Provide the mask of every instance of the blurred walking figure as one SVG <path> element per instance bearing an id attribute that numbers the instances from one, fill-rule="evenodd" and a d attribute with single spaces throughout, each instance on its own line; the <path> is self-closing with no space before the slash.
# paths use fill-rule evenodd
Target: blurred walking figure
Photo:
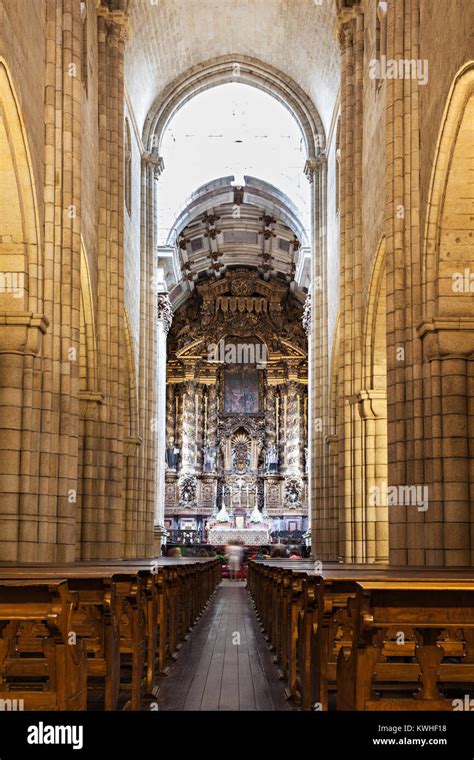
<path id="1" fill-rule="evenodd" d="M 238 580 L 241 567 L 242 558 L 243 550 L 242 546 L 235 544 L 229 544 L 226 548 L 226 555 L 228 563 L 230 580 Z"/>

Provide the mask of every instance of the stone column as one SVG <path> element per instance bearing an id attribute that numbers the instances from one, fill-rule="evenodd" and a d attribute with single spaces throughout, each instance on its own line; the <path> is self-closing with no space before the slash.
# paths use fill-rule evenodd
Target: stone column
<path id="1" fill-rule="evenodd" d="M 55 101 L 47 99 L 45 175 L 48 186 L 45 190 L 45 312 L 50 321 L 51 328 L 45 337 L 44 355 L 52 357 L 51 374 L 43 374 L 43 386 L 51 391 L 45 417 L 53 435 L 39 470 L 49 459 L 49 487 L 46 493 L 58 493 L 56 530 L 52 532 L 52 526 L 42 525 L 38 533 L 40 540 L 45 540 L 47 535 L 57 545 L 55 553 L 58 560 L 75 557 L 72 547 L 75 542 L 76 501 L 71 494 L 75 490 L 77 495 L 79 414 L 80 253 L 81 139 L 81 107 L 82 89 L 80 69 L 80 10 L 74 0 L 48 3 L 48 28 L 58 27 L 58 10 L 61 14 L 62 40 L 61 59 L 47 42 L 47 50 L 51 73 L 55 78 L 56 89 L 50 80 L 50 95 L 55 88 Z M 42 521 L 50 522 L 50 515 L 54 514 L 54 503 L 46 505 L 47 498 L 42 490 L 43 507 L 39 511 Z M 69 76 L 67 63 L 74 61 L 75 76 Z M 55 149 L 55 166 L 50 161 L 52 143 Z M 38 558 L 46 562 L 47 556 L 41 550 Z M 55 201 L 53 211 L 51 191 L 53 187 Z M 31 537 L 31 525 L 27 529 L 28 541 Z M 57 473 L 57 484 L 54 483 L 53 473 Z M 55 133 L 51 129 L 53 120 Z"/>
<path id="2" fill-rule="evenodd" d="M 166 533 L 164 525 L 165 503 L 165 469 L 166 437 L 165 433 L 166 427 L 166 372 L 167 350 L 167 337 L 172 321 L 172 310 L 169 295 L 165 292 L 159 292 L 157 296 L 157 302 L 156 319 L 157 323 L 155 357 L 156 355 L 156 369 L 154 375 L 156 400 L 155 433 L 156 478 L 154 520 L 155 554 L 162 544 Z"/>
<path id="3" fill-rule="evenodd" d="M 447 318 L 422 323 L 418 330 L 423 345 L 424 431 L 425 481 L 423 485 L 427 499 L 426 508 L 422 513 L 425 520 L 425 541 L 424 548 L 426 565 L 472 565 L 474 537 L 473 459 L 474 419 L 474 318 L 464 317 L 462 322 L 457 318 Z"/>
<path id="4" fill-rule="evenodd" d="M 305 321 L 305 328 L 308 334 L 309 404 L 308 444 L 311 457 L 308 475 L 309 493 L 309 512 L 311 516 L 313 554 L 323 559 L 334 559 L 333 553 L 329 546 L 328 525 L 328 464 L 325 437 L 329 429 L 328 341 L 327 276 L 327 255 L 326 232 L 327 206 L 327 158 L 322 154 L 315 158 L 309 159 L 306 164 L 305 172 L 311 186 L 311 194 L 314 254 L 312 259 L 311 296 Z"/>
<path id="5" fill-rule="evenodd" d="M 156 256 L 157 234 L 157 183 L 163 168 L 163 160 L 154 152 L 144 152 L 141 159 L 141 259 L 139 371 L 139 382 L 138 386 L 141 445 L 138 459 L 139 480 L 142 485 L 140 490 L 138 507 L 144 549 L 141 554 L 147 556 L 156 553 L 156 543 L 153 537 L 157 508 L 157 453 L 156 449 L 158 432 L 158 357 L 159 343 L 158 306 L 159 290 L 163 290 L 162 273 L 158 269 Z"/>
<path id="6" fill-rule="evenodd" d="M 128 20 L 126 14 L 119 10 L 111 11 L 107 4 L 99 4 L 97 10 L 98 52 L 98 120 L 99 132 L 98 177 L 97 308 L 97 333 L 98 347 L 97 386 L 99 397 L 104 400 L 98 409 L 98 418 L 90 435 L 84 438 L 84 461 L 94 462 L 96 479 L 85 488 L 82 503 L 82 534 L 81 559 L 122 557 L 124 552 L 124 521 L 125 517 L 124 396 L 125 379 L 124 324 L 123 187 L 124 147 L 123 143 L 124 101 L 124 51 L 128 33 Z"/>
<path id="7" fill-rule="evenodd" d="M 15 258 L 16 273 L 26 275 L 23 295 L 7 304 L 3 296 L 0 318 L 0 373 L 1 381 L 0 428 L 2 432 L 0 444 L 0 559 L 16 561 L 73 561 L 75 557 L 75 528 L 78 486 L 77 481 L 79 417 L 80 251 L 81 203 L 81 124 L 80 37 L 81 23 L 79 3 L 69 0 L 46 0 L 44 121 L 45 125 L 44 182 L 44 225 L 41 243 L 35 218 L 35 232 L 19 226 L 18 235 L 30 236 L 31 244 L 25 244 L 20 257 L 11 253 L 10 261 Z M 31 215 L 35 215 L 33 187 L 18 187 L 18 194 L 24 203 L 28 193 Z"/>
<path id="8" fill-rule="evenodd" d="M 339 516 L 340 512 L 338 495 L 339 489 L 339 464 L 338 441 L 336 434 L 332 433 L 325 436 L 325 442 L 327 450 L 328 474 L 327 478 L 328 508 L 328 526 L 327 530 L 328 544 L 328 556 L 338 560 L 340 556 L 340 551 L 341 541 Z"/>
<path id="9" fill-rule="evenodd" d="M 361 464 L 364 475 L 364 513 L 363 518 L 365 526 L 365 561 L 372 563 L 388 563 L 388 508 L 385 488 L 387 467 L 386 416 L 386 391 L 372 389 L 359 392 L 354 399 L 362 422 L 362 437 Z"/>
<path id="10" fill-rule="evenodd" d="M 421 279 L 419 164 L 420 160 L 419 85 L 416 80 L 396 78 L 386 80 L 386 212 L 385 216 L 386 246 L 387 321 L 388 479 L 389 486 L 423 485 L 425 481 L 424 460 L 424 424 L 422 364 L 422 343 L 415 331 L 421 322 L 423 297 Z M 396 564 L 425 564 L 428 560 L 425 554 L 425 514 L 412 507 L 389 506 L 390 561 Z M 399 0 L 387 4 L 387 60 L 418 59 L 420 54 L 419 39 L 420 0 Z"/>
<path id="11" fill-rule="evenodd" d="M 361 345 L 362 325 L 362 134 L 364 39 L 364 17 L 359 5 L 355 4 L 350 8 L 345 8 L 337 15 L 341 53 L 341 112 L 340 143 L 341 147 L 340 176 L 341 197 L 340 208 L 340 329 L 338 437 L 339 441 L 339 494 L 342 513 L 339 517 L 343 527 L 341 554 L 346 561 L 366 561 L 366 541 L 364 478 L 362 463 L 362 420 L 352 400 L 361 387 L 362 369 Z"/>

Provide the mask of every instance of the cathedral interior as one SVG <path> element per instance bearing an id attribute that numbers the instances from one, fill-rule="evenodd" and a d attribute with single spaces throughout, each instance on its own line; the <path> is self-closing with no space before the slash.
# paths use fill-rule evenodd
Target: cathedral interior
<path id="1" fill-rule="evenodd" d="M 0 0 L 0 710 L 215 710 L 282 711 L 461 710 L 474 680 L 474 4 L 469 0 L 385 0 Z M 246 631 L 236 650 L 226 637 Z"/>

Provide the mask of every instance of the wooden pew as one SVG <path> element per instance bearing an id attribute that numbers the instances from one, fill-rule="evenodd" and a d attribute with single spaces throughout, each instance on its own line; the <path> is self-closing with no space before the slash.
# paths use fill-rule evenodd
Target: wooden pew
<path id="1" fill-rule="evenodd" d="M 184 639 L 191 628 L 199 617 L 221 579 L 221 566 L 219 561 L 211 558 L 172 558 L 160 557 L 149 559 L 115 560 L 113 564 L 119 566 L 125 564 L 149 570 L 156 580 L 160 597 L 158 627 L 163 627 L 163 636 L 160 637 L 162 644 L 167 640 L 166 652 L 162 645 L 160 651 L 160 671 L 163 671 L 166 656 L 172 656 L 179 647 L 180 640 Z M 96 564 L 110 565 L 110 561 L 101 561 Z"/>
<path id="2" fill-rule="evenodd" d="M 280 623 L 287 626 L 288 644 L 288 668 L 284 674 L 289 680 L 288 697 L 299 698 L 303 709 L 311 709 L 316 703 L 323 709 L 328 709 L 328 689 L 335 686 L 337 654 L 342 645 L 347 645 L 347 632 L 341 634 L 341 620 L 346 612 L 348 601 L 355 593 L 357 580 L 412 579 L 415 584 L 421 580 L 437 580 L 444 583 L 457 580 L 464 583 L 474 580 L 474 572 L 463 568 L 420 568 L 332 563 L 325 563 L 320 575 L 314 572 L 314 563 L 298 560 L 279 560 L 252 561 L 249 570 L 249 588 L 256 601 L 256 606 L 261 605 L 263 595 L 275 598 L 276 590 L 282 582 L 294 591 L 289 595 L 279 595 L 284 608 L 280 611 Z M 419 665 L 410 663 L 400 667 L 401 657 L 413 657 L 415 644 L 412 637 L 402 647 L 390 639 L 388 630 L 382 651 L 384 662 L 379 661 L 375 679 L 380 684 L 391 680 L 409 682 L 410 678 L 416 680 L 419 674 Z M 451 656 L 465 655 L 463 661 L 474 661 L 474 647 L 470 644 L 463 653 L 462 643 L 451 636 L 451 640 L 443 645 Z M 275 645 L 286 633 L 271 631 Z M 471 642 L 473 635 L 467 628 L 462 635 Z M 282 580 L 283 574 L 290 574 L 294 580 Z M 399 658 L 395 664 L 389 661 L 395 655 Z M 449 668 L 450 678 L 454 678 L 454 668 Z M 285 652 L 283 648 L 283 662 L 285 662 Z M 268 588 L 273 585 L 273 592 Z M 468 675 L 465 667 L 463 673 Z"/>
<path id="3" fill-rule="evenodd" d="M 120 665 L 126 656 L 131 659 L 131 682 L 121 684 L 131 692 L 130 707 L 134 710 L 140 709 L 144 693 L 155 693 L 157 675 L 164 672 L 167 657 L 175 654 L 180 638 L 184 637 L 211 593 L 220 579 L 220 562 L 205 558 L 158 558 L 152 559 L 92 561 L 50 566 L 38 563 L 19 565 L 7 563 L 0 567 L 0 577 L 32 577 L 54 578 L 64 574 L 80 596 L 80 607 L 75 623 L 79 633 L 84 636 L 88 653 L 88 676 L 103 676 L 105 680 L 105 709 L 116 709 L 119 689 Z M 146 658 L 146 677 L 142 674 Z"/>
<path id="4" fill-rule="evenodd" d="M 298 696 L 298 640 L 299 618 L 303 603 L 304 582 L 306 575 L 314 570 L 314 561 L 276 559 L 255 561 L 249 564 L 249 589 L 256 594 L 256 607 L 260 606 L 262 613 L 261 620 L 272 648 L 275 650 L 275 661 L 280 667 L 280 676 L 288 681 L 287 698 L 294 699 Z"/>
<path id="5" fill-rule="evenodd" d="M 221 579 L 221 565 L 219 561 L 211 558 L 174 558 L 160 557 L 119 560 L 94 561 L 97 566 L 120 567 L 124 566 L 137 568 L 150 573 L 148 585 L 150 593 L 147 605 L 148 609 L 147 620 L 155 623 L 148 622 L 147 688 L 150 693 L 154 691 L 157 675 L 166 675 L 169 670 L 167 663 L 169 659 L 176 659 L 181 643 L 186 637 L 191 627 L 199 617 Z"/>
<path id="6" fill-rule="evenodd" d="M 313 610 L 313 653 L 311 663 L 311 690 L 309 698 L 313 703 L 320 703 L 323 710 L 328 709 L 328 690 L 336 685 L 336 665 L 338 654 L 342 646 L 347 646 L 350 637 L 351 623 L 347 620 L 349 602 L 355 595 L 357 582 L 382 581 L 387 583 L 402 581 L 412 582 L 415 586 L 432 581 L 445 585 L 458 582 L 468 584 L 474 580 L 474 570 L 454 568 L 424 568 L 365 566 L 355 566 L 347 565 L 333 569 L 325 569 L 321 577 L 308 582 L 314 584 L 316 596 L 315 613 Z M 398 657 L 413 657 L 415 644 L 412 633 L 406 631 L 406 643 L 398 644 L 388 629 L 382 647 L 383 658 Z M 396 670 L 392 667 L 379 664 L 376 680 L 381 684 L 392 679 L 399 682 L 417 681 L 418 674 L 416 665 Z M 446 649 L 451 656 L 459 656 L 463 654 L 460 642 L 451 641 Z"/>
<path id="7" fill-rule="evenodd" d="M 156 692 L 158 675 L 166 675 L 169 671 L 168 660 L 175 657 L 178 648 L 180 635 L 179 624 L 179 615 L 180 595 L 179 588 L 184 569 L 190 565 L 178 558 L 157 558 L 155 559 L 145 559 L 98 561 L 94 563 L 98 570 L 124 570 L 138 572 L 144 575 L 145 580 L 146 680 L 145 692 L 151 694 Z"/>
<path id="8" fill-rule="evenodd" d="M 221 579 L 221 565 L 219 561 L 211 558 L 172 558 L 161 557 L 95 562 L 100 566 L 138 568 L 147 575 L 147 693 L 155 693 L 158 675 L 165 675 L 170 671 L 166 661 L 176 658 L 182 642 L 187 636 L 190 629 L 194 625 Z"/>
<path id="9" fill-rule="evenodd" d="M 72 642 L 70 638 L 74 617 L 78 607 L 78 595 L 71 592 L 65 579 L 49 580 L 10 580 L 0 579 L 0 626 L 2 636 L 0 640 L 0 700 L 12 699 L 23 700 L 25 710 L 85 710 L 87 699 L 87 667 L 84 643 L 81 639 Z"/>
<path id="10" fill-rule="evenodd" d="M 474 664 L 442 663 L 445 651 L 440 640 L 442 634 L 460 629 L 472 632 L 474 628 L 474 581 L 457 581 L 450 580 L 433 582 L 416 579 L 412 581 L 362 581 L 356 584 L 356 593 L 348 602 L 348 621 L 352 629 L 350 647 L 342 646 L 337 661 L 337 710 L 452 710 L 452 702 L 439 691 L 439 683 L 474 682 Z M 416 643 L 414 654 L 418 668 L 420 688 L 413 696 L 390 697 L 385 694 L 382 699 L 374 699 L 374 677 L 382 652 L 386 631 L 393 627 L 401 631 L 409 629 L 415 631 Z M 388 672 L 385 676 L 403 682 L 408 663 L 388 663 Z"/>
<path id="11" fill-rule="evenodd" d="M 70 587 L 78 595 L 78 606 L 71 624 L 75 634 L 86 642 L 88 677 L 103 677 L 105 692 L 104 708 L 108 710 L 116 709 L 120 683 L 120 667 L 123 660 L 120 655 L 129 655 L 131 659 L 131 683 L 124 685 L 131 691 L 131 709 L 140 709 L 142 696 L 142 684 L 146 647 L 146 634 L 145 593 L 147 578 L 146 571 L 122 567 L 95 567 L 90 563 L 82 565 L 72 563 L 52 567 L 37 564 L 19 566 L 12 568 L 0 567 L 0 579 L 17 578 L 24 580 L 31 578 L 55 580 L 59 577 L 66 578 Z"/>

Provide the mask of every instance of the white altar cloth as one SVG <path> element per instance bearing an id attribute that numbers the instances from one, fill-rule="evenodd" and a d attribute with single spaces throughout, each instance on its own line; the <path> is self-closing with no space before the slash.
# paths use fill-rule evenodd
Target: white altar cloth
<path id="1" fill-rule="evenodd" d="M 265 527 L 245 528 L 233 528 L 226 526 L 212 527 L 208 533 L 208 542 L 211 544 L 216 544 L 220 545 L 238 541 L 248 545 L 264 545 L 269 543 L 269 529 Z"/>

